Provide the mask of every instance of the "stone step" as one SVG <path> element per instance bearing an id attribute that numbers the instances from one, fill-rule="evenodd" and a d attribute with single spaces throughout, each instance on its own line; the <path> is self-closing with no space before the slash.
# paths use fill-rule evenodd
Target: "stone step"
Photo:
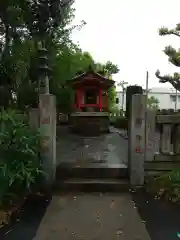
<path id="1" fill-rule="evenodd" d="M 75 191 L 80 192 L 128 192 L 130 187 L 129 182 L 128 180 L 124 180 L 102 179 L 68 179 L 70 180 L 56 181 L 54 190 L 58 191 L 67 192 L 65 191 L 71 192 Z"/>
<path id="2" fill-rule="evenodd" d="M 94 163 L 96 164 L 89 164 L 85 166 L 81 165 L 76 165 L 76 166 L 72 164 L 61 164 L 57 167 L 56 172 L 56 178 L 57 182 L 59 180 L 73 178 L 82 178 L 86 179 L 87 178 L 92 179 L 96 178 L 101 179 L 106 179 L 108 178 L 113 179 L 117 179 L 128 178 L 128 169 L 126 165 L 124 164 L 113 164 L 109 165 L 105 164 L 98 164 Z"/>

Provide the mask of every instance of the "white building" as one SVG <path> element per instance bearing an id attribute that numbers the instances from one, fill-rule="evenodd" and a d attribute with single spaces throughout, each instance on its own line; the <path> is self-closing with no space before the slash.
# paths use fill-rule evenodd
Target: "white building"
<path id="1" fill-rule="evenodd" d="M 180 109 L 180 92 L 177 92 L 177 103 L 176 102 L 176 90 L 172 88 L 151 88 L 148 93 L 148 97 L 150 97 L 152 96 L 159 100 L 159 108 L 162 109 L 175 109 L 177 104 L 177 109 Z M 122 109 L 122 104 L 123 104 L 123 108 L 125 111 L 126 107 L 126 93 L 124 93 L 124 101 L 123 99 L 123 93 L 124 92 L 120 91 L 118 92 L 117 93 L 118 103 L 117 105 L 119 109 Z M 124 102 L 124 104 L 122 103 Z"/>

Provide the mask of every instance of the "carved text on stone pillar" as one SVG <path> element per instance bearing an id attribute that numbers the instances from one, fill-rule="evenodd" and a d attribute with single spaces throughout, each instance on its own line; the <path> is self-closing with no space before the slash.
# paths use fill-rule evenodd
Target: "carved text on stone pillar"
<path id="1" fill-rule="evenodd" d="M 46 117 L 45 117 L 41 119 L 41 124 L 45 125 L 43 124 L 45 124 L 49 125 L 50 123 L 50 116 Z"/>

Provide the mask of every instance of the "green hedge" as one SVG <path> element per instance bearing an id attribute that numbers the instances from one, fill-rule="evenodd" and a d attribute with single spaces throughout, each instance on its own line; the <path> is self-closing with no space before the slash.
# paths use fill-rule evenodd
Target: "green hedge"
<path id="1" fill-rule="evenodd" d="M 128 128 L 128 119 L 123 117 L 119 117 L 119 119 L 118 117 L 114 123 L 114 125 L 116 128 L 125 129 L 127 130 Z"/>

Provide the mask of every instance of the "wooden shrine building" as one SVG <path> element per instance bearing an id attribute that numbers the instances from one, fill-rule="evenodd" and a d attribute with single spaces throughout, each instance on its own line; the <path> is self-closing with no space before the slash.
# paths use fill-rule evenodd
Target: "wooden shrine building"
<path id="1" fill-rule="evenodd" d="M 100 133 L 109 131 L 109 123 L 108 100 L 108 90 L 114 85 L 114 81 L 106 78 L 99 74 L 94 72 L 91 68 L 86 72 L 78 75 L 68 82 L 72 88 L 74 92 L 73 114 L 72 112 L 71 117 L 72 128 L 75 132 L 83 134 L 94 135 L 100 134 Z"/>

